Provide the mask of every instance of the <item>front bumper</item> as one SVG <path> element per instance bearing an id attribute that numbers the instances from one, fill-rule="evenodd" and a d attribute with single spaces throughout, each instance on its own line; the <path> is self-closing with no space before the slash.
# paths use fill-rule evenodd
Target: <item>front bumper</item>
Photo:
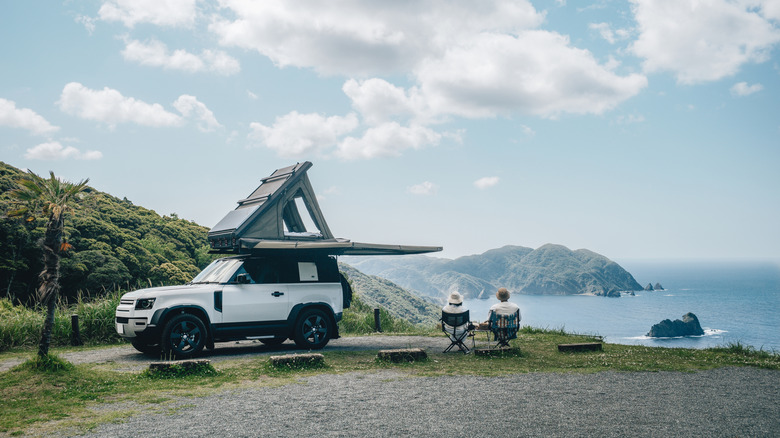
<path id="1" fill-rule="evenodd" d="M 120 336 L 128 338 L 134 338 L 139 336 L 147 329 L 148 325 L 147 318 L 143 317 L 135 318 L 121 317 L 117 316 L 115 320 L 116 330 Z"/>

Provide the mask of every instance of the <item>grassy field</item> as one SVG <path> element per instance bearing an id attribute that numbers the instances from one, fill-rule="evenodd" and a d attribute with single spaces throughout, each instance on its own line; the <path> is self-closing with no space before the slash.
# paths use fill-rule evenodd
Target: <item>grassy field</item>
<path id="1" fill-rule="evenodd" d="M 28 361 L 0 374 L 0 391 L 4 399 L 0 406 L 0 433 L 11 435 L 41 434 L 66 428 L 85 431 L 105 422 L 120 421 L 125 417 L 146 412 L 172 412 L 182 407 L 173 401 L 239 388 L 289 384 L 300 377 L 323 373 L 341 373 L 392 369 L 413 376 L 477 375 L 488 376 L 535 372 L 567 372 L 590 373 L 608 370 L 628 372 L 645 371 L 680 371 L 687 372 L 726 366 L 749 366 L 780 370 L 780 355 L 737 344 L 719 348 L 702 350 L 657 348 L 611 344 L 605 344 L 602 352 L 558 353 L 557 344 L 593 341 L 590 337 L 567 334 L 560 330 L 545 330 L 525 327 L 512 343 L 513 351 L 502 356 L 486 357 L 456 353 L 429 353 L 428 360 L 412 363 L 395 364 L 376 360 L 377 351 L 341 352 L 321 351 L 325 358 L 325 365 L 295 369 L 276 369 L 270 365 L 268 356 L 220 362 L 214 367 L 208 366 L 191 373 L 170 373 L 157 376 L 148 372 L 120 372 L 89 364 L 75 365 L 56 359 L 46 362 Z M 0 361 L 10 358 L 28 358 L 34 356 L 34 350 L 13 349 L 0 354 Z M 53 348 L 55 354 L 73 349 Z M 429 332 L 433 337 L 441 334 Z"/>

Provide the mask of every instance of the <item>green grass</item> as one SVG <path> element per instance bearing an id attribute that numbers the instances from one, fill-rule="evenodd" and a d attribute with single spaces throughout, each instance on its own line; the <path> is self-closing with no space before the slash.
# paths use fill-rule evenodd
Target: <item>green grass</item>
<path id="1" fill-rule="evenodd" d="M 301 377 L 325 373 L 341 373 L 393 369 L 411 376 L 475 375 L 488 377 L 519 373 L 542 372 L 563 372 L 590 373 L 604 371 L 677 371 L 688 372 L 727 366 L 751 366 L 780 371 L 780 355 L 737 344 L 703 350 L 658 348 L 628 345 L 604 344 L 603 352 L 559 353 L 556 344 L 594 341 L 592 337 L 567 334 L 560 329 L 555 330 L 524 328 L 512 342 L 513 352 L 502 356 L 482 357 L 471 354 L 430 352 L 427 361 L 398 364 L 376 360 L 377 351 L 335 352 L 324 350 L 325 365 L 280 368 L 271 366 L 268 356 L 220 362 L 192 372 L 177 371 L 158 376 L 148 372 L 121 372 L 109 370 L 104 366 L 85 364 L 73 365 L 56 358 L 46 361 L 32 360 L 0 373 L 0 391 L 5 399 L 0 405 L 0 433 L 13 435 L 24 433 L 45 434 L 54 430 L 73 428 L 77 431 L 88 430 L 104 422 L 119 421 L 126 416 L 160 409 L 183 397 L 199 396 L 239 388 L 290 384 Z M 0 360 L 20 356 L 19 352 L 0 354 Z M 118 403 L 115 409 L 93 409 L 111 403 Z M 58 353 L 69 351 L 73 348 L 53 348 Z M 35 353 L 26 351 L 27 358 Z"/>
<path id="2" fill-rule="evenodd" d="M 511 353 L 493 357 L 433 352 L 426 361 L 396 364 L 377 360 L 377 351 L 333 352 L 323 350 L 324 364 L 289 367 L 273 367 L 267 356 L 220 362 L 215 368 L 211 365 L 187 369 L 174 369 L 163 372 L 118 372 L 104 365 L 85 364 L 73 365 L 53 355 L 43 360 L 34 358 L 0 374 L 0 393 L 4 394 L 0 408 L 0 434 L 18 435 L 30 433 L 44 435 L 53 430 L 88 430 L 106 422 L 120 421 L 127 416 L 167 409 L 179 399 L 250 386 L 274 386 L 292 383 L 302 376 L 393 369 L 412 376 L 474 375 L 487 377 L 530 372 L 565 372 L 588 373 L 604 371 L 692 371 L 728 366 L 750 366 L 780 371 L 780 354 L 737 343 L 703 350 L 657 348 L 604 343 L 603 352 L 558 353 L 557 344 L 598 341 L 597 337 L 565 333 L 564 327 L 553 329 L 524 326 L 519 332 Z M 108 298 L 89 302 L 80 300 L 75 305 L 58 307 L 51 352 L 60 354 L 87 348 L 104 348 L 118 342 L 113 325 L 114 311 L 120 295 L 118 291 Z M 43 317 L 42 312 L 12 305 L 8 300 L 0 300 L 0 361 L 26 359 L 34 355 Z M 347 336 L 364 336 L 374 333 L 374 310 L 356 298 L 340 323 L 340 334 Z M 416 326 L 380 310 L 383 334 L 395 334 L 444 337 L 436 327 Z M 82 337 L 91 347 L 69 347 L 71 313 L 78 313 L 82 322 Z M 112 409 L 94 409 L 113 403 L 118 404 Z"/>
<path id="3" fill-rule="evenodd" d="M 71 315 L 75 314 L 79 315 L 79 328 L 81 340 L 89 345 L 121 342 L 121 338 L 115 332 L 114 318 L 116 310 L 122 291 L 116 291 L 108 296 L 95 300 L 89 301 L 79 298 L 77 302 L 71 305 L 59 304 L 55 312 L 55 319 L 53 328 L 51 346 L 62 346 L 69 345 L 72 330 Z M 7 299 L 0 299 L 0 352 L 18 347 L 30 347 L 39 343 L 44 316 L 43 309 L 14 305 Z"/>

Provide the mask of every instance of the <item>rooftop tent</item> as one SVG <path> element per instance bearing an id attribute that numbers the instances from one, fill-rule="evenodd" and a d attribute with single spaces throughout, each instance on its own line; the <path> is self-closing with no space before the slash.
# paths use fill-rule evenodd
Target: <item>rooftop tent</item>
<path id="1" fill-rule="evenodd" d="M 335 255 L 386 255 L 414 254 L 441 251 L 440 247 L 369 244 L 334 238 L 323 216 L 306 173 L 313 163 L 307 161 L 274 171 L 270 176 L 262 179 L 260 186 L 245 199 L 238 201 L 238 207 L 231 211 L 209 231 L 208 240 L 213 252 L 242 253 L 270 253 L 307 251 Z"/>

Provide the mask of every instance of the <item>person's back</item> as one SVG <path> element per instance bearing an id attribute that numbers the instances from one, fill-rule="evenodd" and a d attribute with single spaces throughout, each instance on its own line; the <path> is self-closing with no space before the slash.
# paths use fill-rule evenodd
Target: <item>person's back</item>
<path id="1" fill-rule="evenodd" d="M 510 315 L 518 312 L 519 317 L 519 306 L 514 303 L 508 301 L 510 294 L 506 288 L 503 287 L 498 289 L 496 296 L 499 302 L 491 306 L 490 311 L 495 313 L 499 315 Z M 518 316 L 518 323 L 520 319 Z"/>
<path id="2" fill-rule="evenodd" d="M 458 314 L 466 312 L 466 308 L 463 304 L 463 300 L 462 295 L 456 291 L 451 293 L 448 299 L 448 304 L 442 308 L 442 311 L 451 314 Z M 453 327 L 443 322 L 446 329 L 454 329 L 455 336 L 459 336 L 463 333 L 468 330 L 468 320 L 464 324 Z"/>

